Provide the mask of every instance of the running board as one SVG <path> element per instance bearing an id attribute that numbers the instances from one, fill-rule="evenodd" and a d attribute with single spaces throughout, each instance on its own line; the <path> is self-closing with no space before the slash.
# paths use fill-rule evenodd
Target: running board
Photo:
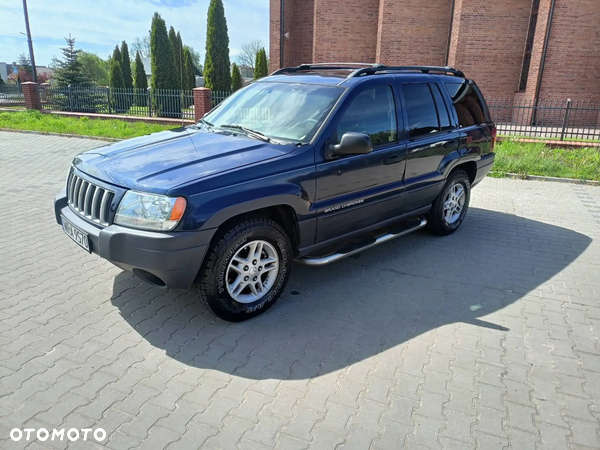
<path id="1" fill-rule="evenodd" d="M 403 236 L 419 229 L 427 225 L 427 220 L 423 217 L 416 226 L 393 233 L 387 233 L 378 237 L 374 240 L 370 241 L 366 244 L 361 246 L 339 251 L 339 252 L 320 257 L 310 257 L 310 256 L 299 258 L 296 261 L 302 264 L 313 266 L 320 266 L 332 263 L 376 246 L 390 241 L 401 236 Z"/>

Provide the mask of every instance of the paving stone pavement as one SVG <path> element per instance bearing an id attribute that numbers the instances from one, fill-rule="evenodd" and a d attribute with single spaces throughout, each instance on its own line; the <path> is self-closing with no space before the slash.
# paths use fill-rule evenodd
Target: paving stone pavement
<path id="1" fill-rule="evenodd" d="M 263 316 L 237 325 L 214 319 L 190 294 L 153 289 L 94 255 L 88 255 L 66 237 L 53 218 L 53 196 L 64 184 L 71 158 L 78 153 L 104 144 L 94 140 L 0 132 L 0 409 L 0 449 L 128 448 L 159 449 L 305 449 L 441 449 L 568 449 L 600 448 L 600 188 L 544 182 L 487 179 L 473 191 L 471 209 L 461 229 L 450 237 L 436 238 L 420 231 L 326 268 L 311 268 L 295 265 L 289 286 L 277 305 Z M 108 435 L 105 441 L 11 440 L 8 435 L 13 428 L 79 429 L 102 427 Z"/>

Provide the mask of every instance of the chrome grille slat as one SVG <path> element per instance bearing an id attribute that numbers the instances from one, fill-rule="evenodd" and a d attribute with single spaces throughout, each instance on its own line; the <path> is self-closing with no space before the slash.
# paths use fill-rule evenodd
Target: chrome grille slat
<path id="1" fill-rule="evenodd" d="M 77 203 L 77 207 L 79 212 L 84 213 L 84 198 L 89 184 L 87 181 L 83 181 L 83 182 L 80 189 Z"/>
<path id="2" fill-rule="evenodd" d="M 99 215 L 97 210 L 99 198 L 105 191 L 102 189 L 97 187 L 94 193 L 92 201 L 91 208 L 90 217 L 94 220 L 98 220 Z"/>
<path id="3" fill-rule="evenodd" d="M 70 198 L 71 203 L 76 210 L 77 210 L 77 202 L 79 195 L 80 190 L 83 180 L 80 178 L 78 178 L 75 184 L 73 195 L 71 199 Z"/>
<path id="4" fill-rule="evenodd" d="M 72 172 L 67 181 L 67 201 L 72 210 L 84 217 L 104 226 L 109 225 L 110 206 L 114 197 L 114 193 L 91 182 L 87 181 Z"/>
<path id="5" fill-rule="evenodd" d="M 87 190 L 84 201 L 84 207 L 83 212 L 86 217 L 91 218 L 90 204 L 92 195 L 96 188 L 96 186 L 92 184 L 89 184 Z"/>
<path id="6" fill-rule="evenodd" d="M 100 220 L 102 223 L 106 223 L 108 219 L 108 213 L 107 208 L 108 202 L 111 196 L 109 192 L 105 191 L 101 201 L 100 212 L 99 217 L 100 215 Z"/>

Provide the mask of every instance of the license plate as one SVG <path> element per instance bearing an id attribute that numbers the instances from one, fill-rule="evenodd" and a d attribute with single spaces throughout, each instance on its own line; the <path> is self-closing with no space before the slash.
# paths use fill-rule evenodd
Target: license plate
<path id="1" fill-rule="evenodd" d="M 76 243 L 83 248 L 89 252 L 91 252 L 89 244 L 89 239 L 87 233 L 84 232 L 76 227 L 67 220 L 61 215 L 62 222 L 62 226 L 65 233 Z"/>

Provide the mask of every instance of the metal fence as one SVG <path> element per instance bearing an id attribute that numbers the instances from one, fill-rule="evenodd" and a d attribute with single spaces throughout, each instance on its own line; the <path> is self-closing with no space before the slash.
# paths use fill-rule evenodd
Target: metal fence
<path id="1" fill-rule="evenodd" d="M 213 107 L 217 106 L 220 103 L 233 93 L 229 91 L 212 91 L 212 101 Z"/>
<path id="2" fill-rule="evenodd" d="M 533 100 L 495 99 L 487 99 L 491 115 L 497 126 L 499 135 L 519 137 L 527 137 L 566 140 L 600 140 L 600 101 L 581 101 L 546 99 L 537 101 Z"/>
<path id="3" fill-rule="evenodd" d="M 194 119 L 193 90 L 157 89 L 117 88 L 101 87 L 83 87 L 79 86 L 57 87 L 39 86 L 39 93 L 42 108 L 46 110 L 127 115 L 131 116 Z"/>
<path id="4" fill-rule="evenodd" d="M 4 108 L 8 107 L 13 108 L 24 108 L 25 106 L 24 98 L 21 87 L 20 85 L 12 85 L 2 84 L 0 87 L 0 108 Z"/>

